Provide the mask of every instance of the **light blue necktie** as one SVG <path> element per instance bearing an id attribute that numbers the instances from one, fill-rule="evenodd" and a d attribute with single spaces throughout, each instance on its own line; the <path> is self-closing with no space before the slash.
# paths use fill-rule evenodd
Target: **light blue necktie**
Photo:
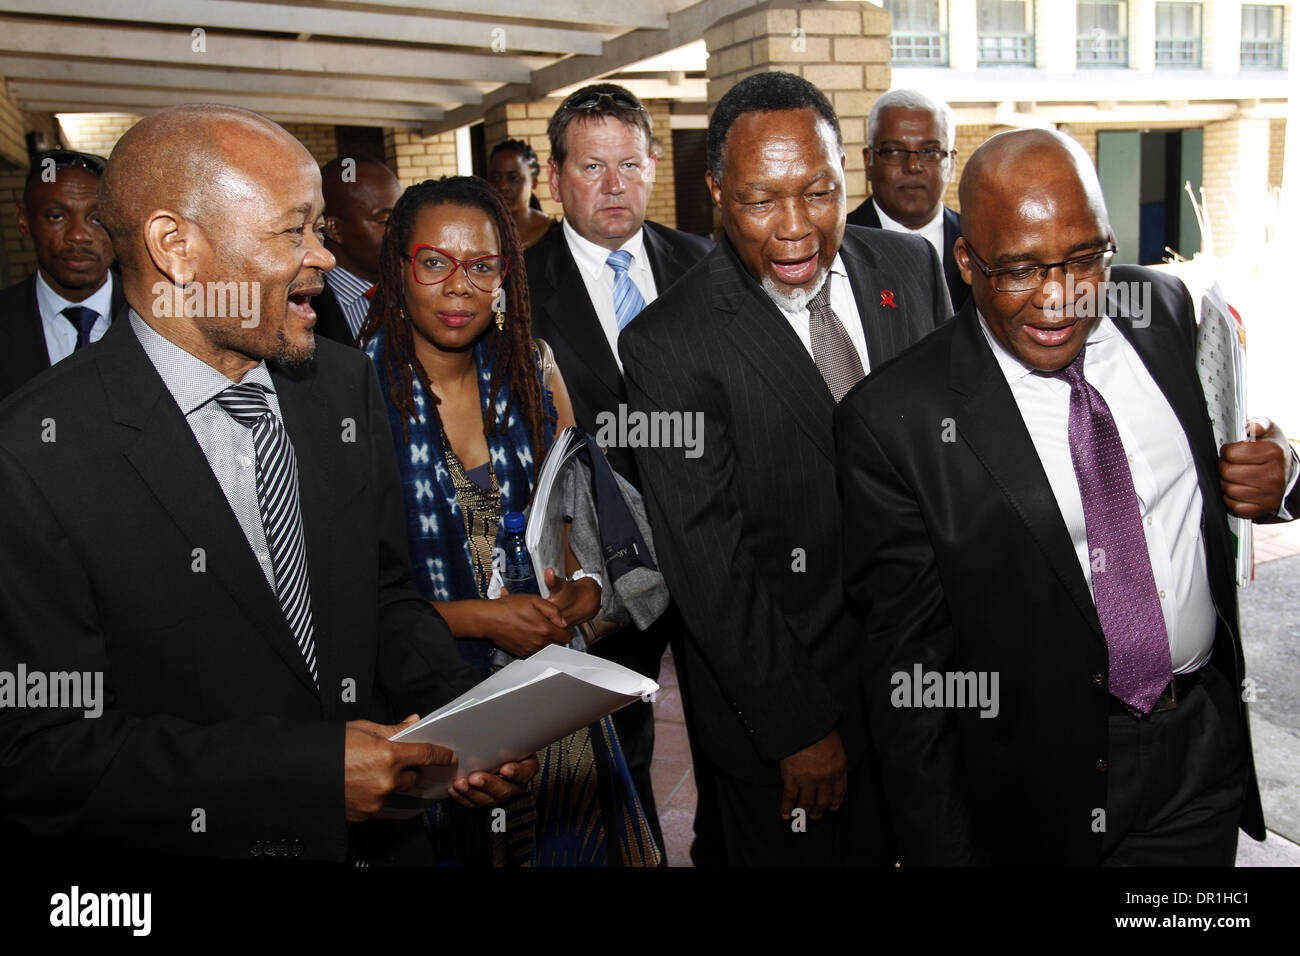
<path id="1" fill-rule="evenodd" d="M 606 262 L 613 270 L 615 274 L 613 297 L 618 329 L 620 333 L 646 305 L 640 291 L 628 273 L 632 256 L 627 250 L 616 250 L 608 256 Z"/>

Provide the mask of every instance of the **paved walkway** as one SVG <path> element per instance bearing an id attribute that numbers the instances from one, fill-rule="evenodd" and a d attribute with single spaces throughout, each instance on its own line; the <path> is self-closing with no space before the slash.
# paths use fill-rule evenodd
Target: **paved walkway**
<path id="1" fill-rule="evenodd" d="M 1267 820 L 1283 832 L 1272 832 L 1263 844 L 1241 835 L 1237 866 L 1300 866 L 1300 806 L 1300 750 L 1300 737 L 1292 727 L 1280 726 L 1257 707 L 1252 715 L 1252 726 Z M 654 705 L 656 720 L 656 744 L 651 774 L 670 866 L 691 866 L 689 855 L 696 794 L 678 684 L 670 652 L 664 657 L 660 680 L 662 689 Z M 1257 579 L 1263 564 L 1300 555 L 1300 520 L 1284 525 L 1256 525 L 1255 536 Z M 1242 593 L 1243 619 L 1247 618 L 1248 605 L 1254 601 L 1252 588 L 1261 601 L 1267 598 L 1273 582 L 1259 579 Z M 1288 630 L 1300 629 L 1300 614 L 1291 609 L 1288 619 L 1298 622 Z M 1292 562 L 1300 572 L 1300 561 Z"/>

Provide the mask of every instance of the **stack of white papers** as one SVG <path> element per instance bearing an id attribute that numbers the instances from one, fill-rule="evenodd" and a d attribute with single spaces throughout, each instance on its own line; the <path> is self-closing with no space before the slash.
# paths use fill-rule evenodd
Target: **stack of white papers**
<path id="1" fill-rule="evenodd" d="M 1197 335 L 1197 366 L 1217 447 L 1246 439 L 1246 378 L 1245 331 L 1238 315 L 1230 308 L 1217 282 L 1205 294 L 1202 301 L 1200 324 Z M 1245 586 L 1253 578 L 1253 526 L 1250 520 L 1229 514 L 1228 519 L 1236 550 L 1236 575 L 1239 586 Z"/>
<path id="2" fill-rule="evenodd" d="M 525 541 L 534 566 L 534 571 L 541 596 L 549 598 L 549 590 L 545 583 L 545 568 L 552 568 L 563 578 L 566 568 L 564 550 L 563 526 L 565 522 L 563 498 L 558 479 L 563 468 L 585 443 L 581 433 L 572 427 L 566 427 L 555 439 L 542 464 L 536 485 L 525 532 Z"/>
<path id="3" fill-rule="evenodd" d="M 552 645 L 523 660 L 516 660 L 459 697 L 392 737 L 394 741 L 438 744 L 456 751 L 458 760 L 455 766 L 427 768 L 409 795 L 429 799 L 444 798 L 453 779 L 479 770 L 493 771 L 504 763 L 529 755 L 636 700 L 649 699 L 659 690 L 655 681 L 611 661 Z"/>

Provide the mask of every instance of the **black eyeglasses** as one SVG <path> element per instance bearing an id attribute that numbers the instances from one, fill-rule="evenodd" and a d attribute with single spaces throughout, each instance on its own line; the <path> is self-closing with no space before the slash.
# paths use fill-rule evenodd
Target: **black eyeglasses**
<path id="1" fill-rule="evenodd" d="M 106 159 L 98 155 L 63 149 L 50 149 L 36 154 L 32 157 L 29 178 L 37 176 L 52 163 L 54 169 L 59 170 L 70 168 L 84 168 L 98 176 L 102 176 L 107 163 Z"/>
<path id="2" fill-rule="evenodd" d="M 954 151 L 928 147 L 917 150 L 910 150 L 897 147 L 887 147 L 880 149 L 871 148 L 872 152 L 886 165 L 895 166 L 903 165 L 910 162 L 910 156 L 917 156 L 921 164 L 927 166 L 937 166 L 944 162 Z"/>
<path id="3" fill-rule="evenodd" d="M 579 102 L 570 105 L 567 109 L 573 111 L 586 110 L 596 108 L 606 102 L 620 108 L 645 111 L 644 106 L 629 95 L 619 92 L 600 92 L 595 93 Z"/>
<path id="4" fill-rule="evenodd" d="M 1061 267 L 1066 275 L 1076 280 L 1088 279 L 1103 272 L 1109 267 L 1117 249 L 1113 244 L 1102 250 L 1083 254 L 1050 264 L 1036 264 L 1006 268 L 993 269 L 978 255 L 969 242 L 965 240 L 966 248 L 972 261 L 989 280 L 997 291 L 1015 293 L 1035 291 L 1041 287 L 1053 269 Z"/>

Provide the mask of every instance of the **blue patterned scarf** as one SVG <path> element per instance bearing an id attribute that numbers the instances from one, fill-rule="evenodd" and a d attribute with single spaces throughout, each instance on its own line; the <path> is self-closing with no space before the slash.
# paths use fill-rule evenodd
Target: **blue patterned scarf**
<path id="1" fill-rule="evenodd" d="M 446 461 L 441 429 L 419 377 L 412 372 L 413 401 L 419 418 L 407 421 L 407 434 L 404 439 L 401 413 L 391 401 L 383 346 L 385 331 L 380 329 L 364 349 L 376 368 L 384 397 L 397 456 L 406 512 L 408 539 L 416 582 L 422 594 L 431 601 L 469 600 L 480 596 L 460 505 Z M 524 510 L 530 500 L 535 467 L 531 441 L 523 415 L 512 407 L 504 431 L 487 437 L 491 465 L 500 492 L 501 514 Z M 474 348 L 482 407 L 489 409 L 493 335 L 489 332 Z M 507 408 L 510 382 L 507 374 L 498 393 L 493 416 L 499 421 Z M 545 414 L 555 416 L 552 393 L 543 388 Z M 552 421 L 544 424 L 544 444 L 548 449 L 555 435 Z"/>

